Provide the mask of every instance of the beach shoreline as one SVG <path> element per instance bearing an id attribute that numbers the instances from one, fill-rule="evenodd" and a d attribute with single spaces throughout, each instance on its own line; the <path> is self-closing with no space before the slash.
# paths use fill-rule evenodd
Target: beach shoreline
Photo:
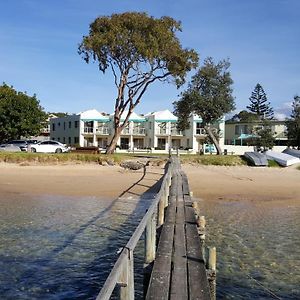
<path id="1" fill-rule="evenodd" d="M 140 180 L 144 173 L 143 169 L 137 171 L 127 170 L 118 166 L 102 166 L 95 164 L 35 165 L 28 165 L 5 163 L 0 163 L 0 190 L 2 195 L 9 193 L 22 193 L 64 195 L 71 196 L 99 196 L 113 198 L 117 197 Z M 195 198 L 206 200 L 229 200 L 236 201 L 262 199 L 271 200 L 283 199 L 300 201 L 300 171 L 295 168 L 258 168 L 246 166 L 211 166 L 184 164 L 182 168 L 188 177 L 190 188 Z M 163 166 L 147 166 L 147 175 L 142 184 L 135 184 L 135 194 L 141 194 L 157 182 L 164 172 Z"/>
<path id="2" fill-rule="evenodd" d="M 182 167 L 188 177 L 190 188 L 195 198 L 199 198 L 205 200 L 220 200 L 241 201 L 245 200 L 250 201 L 258 200 L 271 201 L 279 200 L 300 201 L 300 190 L 299 186 L 300 178 L 300 171 L 293 167 L 285 168 L 252 167 L 246 166 L 204 166 L 187 164 Z"/>
<path id="3" fill-rule="evenodd" d="M 6 194 L 16 193 L 21 194 L 41 194 L 67 196 L 96 196 L 110 198 L 116 198 L 130 188 L 132 193 L 136 195 L 141 195 L 145 192 L 160 179 L 164 171 L 162 167 L 147 167 L 146 175 L 143 179 L 143 185 L 137 184 L 145 174 L 143 169 L 135 171 L 125 169 L 118 166 L 102 166 L 95 164 L 75 164 L 53 165 L 27 165 L 7 163 L 0 163 L 0 189 L 2 197 Z"/>

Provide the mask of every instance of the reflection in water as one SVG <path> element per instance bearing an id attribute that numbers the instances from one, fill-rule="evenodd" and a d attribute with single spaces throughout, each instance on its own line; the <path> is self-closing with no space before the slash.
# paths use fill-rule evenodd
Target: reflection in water
<path id="1" fill-rule="evenodd" d="M 138 201 L 136 197 L 127 197 L 114 200 L 101 199 L 93 197 L 88 198 L 47 196 L 42 197 L 18 195 L 17 194 L 1 200 L 0 213 L 0 291 L 1 299 L 93 299 L 97 295 L 117 256 L 117 250 L 125 244 L 147 208 L 153 196 L 151 195 Z"/>
<path id="2" fill-rule="evenodd" d="M 300 299 L 300 203 L 296 201 L 269 201 L 263 200 L 238 202 L 234 201 L 217 200 L 215 201 L 199 201 L 202 212 L 207 218 L 208 227 L 207 244 L 216 246 L 218 251 L 217 295 L 219 299 Z"/>

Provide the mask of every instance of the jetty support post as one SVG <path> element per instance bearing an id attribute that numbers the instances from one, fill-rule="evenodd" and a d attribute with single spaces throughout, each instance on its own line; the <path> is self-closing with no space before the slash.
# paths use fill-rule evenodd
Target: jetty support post
<path id="1" fill-rule="evenodd" d="M 132 249 L 124 248 L 124 252 L 125 250 L 127 254 L 127 258 L 125 261 L 123 265 L 122 271 L 119 279 L 120 283 L 119 282 L 120 290 L 120 300 L 129 300 L 134 299 L 134 260 L 133 253 Z"/>
<path id="2" fill-rule="evenodd" d="M 164 215 L 165 203 L 163 195 L 162 196 L 160 200 L 159 199 L 158 208 L 158 217 L 157 224 L 159 228 L 162 224 L 163 226 L 164 220 Z"/>
<path id="3" fill-rule="evenodd" d="M 145 248 L 144 259 L 143 281 L 143 283 L 144 297 L 147 293 L 147 290 L 149 283 L 153 266 L 154 261 L 156 256 L 156 216 L 157 212 L 155 211 L 152 215 L 150 219 L 148 221 L 145 230 L 145 245 L 144 250 Z"/>
<path id="4" fill-rule="evenodd" d="M 208 268 L 207 272 L 210 290 L 212 300 L 216 300 L 216 247 L 209 247 L 208 252 Z"/>

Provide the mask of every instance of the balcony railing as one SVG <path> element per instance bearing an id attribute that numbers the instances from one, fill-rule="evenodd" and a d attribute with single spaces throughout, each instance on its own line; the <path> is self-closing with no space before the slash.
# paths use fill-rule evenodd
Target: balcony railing
<path id="1" fill-rule="evenodd" d="M 171 129 L 171 135 L 175 136 L 182 135 L 183 135 L 183 132 L 174 128 L 175 129 Z"/>
<path id="2" fill-rule="evenodd" d="M 159 128 L 156 130 L 156 134 L 161 135 L 167 135 L 168 133 L 166 128 Z"/>
<path id="3" fill-rule="evenodd" d="M 122 130 L 122 134 L 128 134 L 126 135 L 130 134 L 130 129 L 129 128 L 125 128 Z"/>
<path id="4" fill-rule="evenodd" d="M 92 134 L 93 132 L 93 127 L 84 127 L 84 131 L 82 132 L 87 133 L 88 133 Z"/>
<path id="5" fill-rule="evenodd" d="M 107 127 L 99 127 L 97 128 L 96 129 L 96 134 L 108 135 L 109 133 L 109 128 Z"/>
<path id="6" fill-rule="evenodd" d="M 196 135 L 205 135 L 206 133 L 205 129 L 203 128 L 196 128 Z"/>
<path id="7" fill-rule="evenodd" d="M 145 128 L 133 128 L 133 134 L 136 135 L 145 135 Z"/>

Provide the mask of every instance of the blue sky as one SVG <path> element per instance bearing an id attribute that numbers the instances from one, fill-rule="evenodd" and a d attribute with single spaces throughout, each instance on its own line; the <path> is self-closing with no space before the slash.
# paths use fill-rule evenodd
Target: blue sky
<path id="1" fill-rule="evenodd" d="M 61 111 L 75 113 L 88 109 L 95 108 L 101 111 L 112 112 L 116 93 L 112 78 L 99 72 L 96 64 L 87 65 L 77 53 L 77 48 L 83 36 L 88 34 L 89 25 L 96 17 L 127 11 L 144 11 L 155 17 L 167 15 L 181 21 L 183 30 L 179 35 L 183 47 L 193 48 L 200 54 L 200 64 L 208 56 L 212 56 L 216 61 L 228 57 L 231 63 L 230 69 L 234 83 L 234 94 L 238 111 L 244 109 L 249 102 L 249 98 L 256 84 L 261 83 L 271 104 L 279 114 L 288 114 L 289 105 L 296 93 L 300 94 L 300 61 L 299 57 L 300 39 L 300 0 L 175 0 L 171 1 L 121 0 L 99 1 L 93 0 L 2 0 L 0 14 L 0 81 L 12 85 L 18 90 L 31 94 L 35 93 L 46 111 L 55 112 Z M 172 84 L 154 84 L 148 91 L 136 111 L 145 113 L 153 110 L 173 109 L 172 103 L 185 87 L 178 90 Z M 194 70 L 189 76 L 194 75 Z"/>

